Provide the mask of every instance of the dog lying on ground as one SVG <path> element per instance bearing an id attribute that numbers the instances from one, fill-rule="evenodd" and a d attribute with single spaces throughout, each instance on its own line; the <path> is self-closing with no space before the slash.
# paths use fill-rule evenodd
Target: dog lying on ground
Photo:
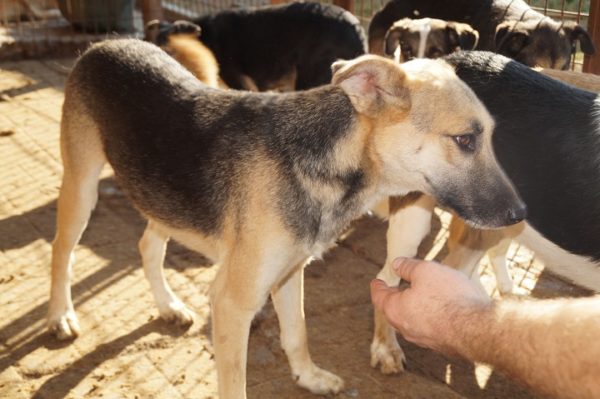
<path id="1" fill-rule="evenodd" d="M 177 21 L 172 23 L 153 20 L 148 23 L 146 27 L 146 37 L 159 46 L 174 58 L 202 82 L 212 87 L 217 87 L 226 88 L 226 85 L 219 79 L 219 66 L 215 57 L 211 50 L 206 47 L 198 38 L 201 33 L 201 28 L 195 24 L 185 21 Z"/>
<path id="2" fill-rule="evenodd" d="M 465 225 L 456 216 L 450 229 L 449 254 L 443 262 L 460 268 L 472 277 L 480 258 L 490 249 L 490 259 L 500 272 L 498 280 L 500 291 L 510 291 L 512 284 L 504 266 L 507 246 L 511 238 L 521 242 L 531 249 L 543 260 L 549 269 L 569 277 L 584 286 L 600 291 L 600 172 L 600 134 L 600 105 L 597 94 L 581 90 L 545 76 L 521 64 L 501 56 L 485 52 L 460 52 L 445 58 L 455 69 L 458 76 L 476 93 L 495 119 L 496 125 L 492 138 L 494 151 L 501 165 L 515 185 L 528 207 L 527 223 L 522 223 L 500 230 L 487 231 Z M 388 250 L 386 263 L 378 276 L 390 285 L 398 284 L 399 280 L 391 268 L 391 262 L 398 256 L 415 256 L 420 243 L 430 230 L 431 217 L 436 201 L 429 196 L 414 193 L 407 197 L 390 199 L 389 210 Z M 376 313 L 374 339 L 371 347 L 372 365 L 379 366 L 384 373 L 402 371 L 404 357 L 393 330 L 381 314 Z"/>
<path id="3" fill-rule="evenodd" d="M 254 9 L 241 9 L 222 11 L 211 15 L 207 15 L 192 21 L 203 29 L 199 39 L 214 53 L 221 69 L 221 78 L 229 88 L 256 91 L 278 90 L 283 91 L 308 89 L 329 83 L 331 79 L 331 64 L 338 59 L 351 59 L 366 53 L 366 38 L 359 20 L 349 12 L 337 6 L 315 3 L 292 3 L 284 5 L 271 6 Z"/>
<path id="4" fill-rule="evenodd" d="M 444 20 L 467 23 L 479 32 L 479 41 L 476 49 L 492 51 L 514 59 L 526 65 L 567 70 L 576 42 L 580 42 L 581 50 L 586 54 L 593 54 L 595 49 L 590 36 L 581 26 L 572 21 L 558 22 L 534 10 L 522 0 L 457 0 L 450 2 L 442 0 L 392 0 L 380 11 L 374 15 L 369 27 L 369 51 L 376 52 L 383 47 L 384 38 L 389 28 L 397 21 L 403 18 L 438 18 Z"/>
<path id="5" fill-rule="evenodd" d="M 245 398 L 246 357 L 250 322 L 270 293 L 281 325 L 281 342 L 297 384 L 315 393 L 340 392 L 342 379 L 314 365 L 308 352 L 302 304 L 303 266 L 311 256 L 318 256 L 332 244 L 346 225 L 384 197 L 418 191 L 426 193 L 479 226 L 498 227 L 518 222 L 525 216 L 525 207 L 497 163 L 491 147 L 492 119 L 477 98 L 443 61 L 417 60 L 401 65 L 373 55 L 334 63 L 332 84 L 307 91 L 283 94 L 222 91 L 206 87 L 158 47 L 137 40 L 118 40 L 96 44 L 79 59 L 66 83 L 61 130 L 61 152 L 65 169 L 57 206 L 57 231 L 52 246 L 52 279 L 48 326 L 61 339 L 77 337 L 80 330 L 69 292 L 74 250 L 96 202 L 98 176 L 105 162 L 110 163 L 123 190 L 149 222 L 139 244 L 144 270 L 162 318 L 184 325 L 193 322 L 192 314 L 173 293 L 161 273 L 167 240 L 171 237 L 219 262 L 220 268 L 211 288 L 213 338 L 220 398 Z"/>
<path id="6" fill-rule="evenodd" d="M 370 53 L 375 54 L 392 56 L 400 44 L 400 62 L 405 62 L 414 58 L 426 58 L 435 59 L 461 49 L 466 50 L 472 50 L 477 44 L 479 33 L 468 24 L 429 18 L 417 19 L 403 18 L 392 25 L 385 35 L 384 44 L 381 48 L 369 48 Z"/>

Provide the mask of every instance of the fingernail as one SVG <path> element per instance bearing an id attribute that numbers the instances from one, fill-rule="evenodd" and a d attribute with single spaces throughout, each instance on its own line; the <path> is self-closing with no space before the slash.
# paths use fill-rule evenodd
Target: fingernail
<path id="1" fill-rule="evenodd" d="M 399 257 L 393 260 L 392 266 L 394 270 L 397 270 L 400 266 L 407 258 L 405 257 Z"/>

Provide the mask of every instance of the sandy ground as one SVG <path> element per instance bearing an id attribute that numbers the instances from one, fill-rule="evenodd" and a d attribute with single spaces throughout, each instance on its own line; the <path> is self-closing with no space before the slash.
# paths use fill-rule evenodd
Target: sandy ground
<path id="1" fill-rule="evenodd" d="M 181 330 L 160 320 L 142 271 L 136 245 L 145 223 L 124 198 L 107 170 L 100 184 L 100 201 L 76 253 L 73 295 L 83 332 L 74 342 L 58 342 L 44 330 L 44 319 L 48 304 L 50 245 L 54 229 L 55 207 L 61 173 L 58 143 L 58 133 L 64 81 L 72 60 L 7 63 L 0 65 L 0 398 L 216 398 L 216 380 L 210 335 L 210 318 L 207 291 L 216 270 L 204 258 L 173 243 L 169 247 L 166 274 L 174 291 L 197 313 L 196 321 L 189 330 Z M 311 351 L 317 364 L 342 376 L 346 382 L 346 389 L 338 398 L 528 398 L 535 397 L 488 367 L 445 357 L 403 342 L 408 359 L 408 371 L 400 375 L 385 376 L 369 366 L 369 345 L 372 332 L 372 312 L 368 292 L 368 283 L 378 271 L 385 257 L 385 222 L 366 216 L 355 223 L 336 248 L 306 269 L 306 312 Z M 277 321 L 271 303 L 258 315 L 251 333 L 248 370 L 248 395 L 252 398 L 310 398 L 314 396 L 295 386 L 279 342 Z M 514 248 L 511 269 L 520 293 L 542 296 L 578 295 L 585 292 L 550 275 L 522 249 Z M 437 227 L 421 252 L 424 256 L 432 246 L 439 249 L 446 219 L 434 219 Z M 485 275 L 485 283 L 493 287 L 493 277 Z"/>

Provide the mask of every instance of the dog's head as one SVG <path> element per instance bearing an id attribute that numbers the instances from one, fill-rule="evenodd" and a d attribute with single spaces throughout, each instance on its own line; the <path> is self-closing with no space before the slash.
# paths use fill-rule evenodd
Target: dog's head
<path id="1" fill-rule="evenodd" d="M 200 26 L 188 21 L 183 20 L 179 20 L 172 23 L 166 21 L 152 20 L 147 23 L 145 28 L 146 36 L 146 40 L 154 43 L 159 46 L 163 46 L 168 43 L 169 36 L 174 35 L 185 35 L 197 38 L 200 36 L 201 30 Z"/>
<path id="2" fill-rule="evenodd" d="M 442 204 L 451 208 L 471 224 L 481 227 L 499 227 L 518 222 L 525 217 L 525 206 L 495 159 L 491 139 L 494 124 L 492 118 L 477 97 L 444 61 L 421 59 L 399 64 L 385 58 L 369 55 L 350 61 L 339 61 L 333 64 L 333 84 L 342 88 L 349 97 L 363 126 L 369 126 L 368 152 L 385 195 L 403 195 L 410 191 L 421 191 L 434 197 Z"/>
<path id="3" fill-rule="evenodd" d="M 400 61 L 404 62 L 416 58 L 430 58 L 435 59 L 461 49 L 466 50 L 472 50 L 477 44 L 479 36 L 477 31 L 467 24 L 430 18 L 416 19 L 404 18 L 394 23 L 386 34 L 384 41 L 384 54 L 392 56 L 399 45 L 401 53 Z"/>
<path id="4" fill-rule="evenodd" d="M 538 20 L 509 21 L 499 24 L 496 29 L 495 38 L 496 52 L 516 60 L 528 66 L 558 69 L 568 69 L 571 57 L 576 49 L 576 42 L 580 43 L 581 50 L 586 54 L 590 55 L 595 53 L 595 48 L 590 36 L 581 26 L 572 21 L 560 23 L 546 17 Z"/>

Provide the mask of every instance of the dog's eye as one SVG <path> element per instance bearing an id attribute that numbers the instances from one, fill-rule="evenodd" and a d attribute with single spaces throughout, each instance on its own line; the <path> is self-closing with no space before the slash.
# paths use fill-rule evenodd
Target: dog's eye
<path id="1" fill-rule="evenodd" d="M 453 136 L 453 139 L 459 147 L 462 150 L 466 152 L 474 152 L 476 148 L 476 136 L 473 134 L 464 134 L 466 135 Z"/>

